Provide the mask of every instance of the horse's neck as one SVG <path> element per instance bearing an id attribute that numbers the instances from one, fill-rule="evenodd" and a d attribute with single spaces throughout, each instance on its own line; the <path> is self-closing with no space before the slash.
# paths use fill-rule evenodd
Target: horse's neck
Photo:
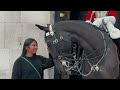
<path id="1" fill-rule="evenodd" d="M 102 38 L 103 40 L 101 33 L 97 31 L 93 32 L 86 28 L 82 29 L 81 30 L 79 29 L 73 30 L 75 29 L 71 30 L 70 31 L 73 41 L 74 40 L 87 52 L 85 53 L 89 53 L 88 54 L 99 48 L 102 48 L 103 47 L 103 43 Z M 99 36 L 97 36 L 98 33 Z M 96 54 L 98 54 L 97 51 Z"/>

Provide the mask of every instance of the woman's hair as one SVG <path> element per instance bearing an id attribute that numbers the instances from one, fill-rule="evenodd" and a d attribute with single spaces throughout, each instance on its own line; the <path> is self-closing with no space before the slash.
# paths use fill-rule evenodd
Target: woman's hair
<path id="1" fill-rule="evenodd" d="M 23 50 L 21 56 L 25 56 L 27 52 L 26 47 L 27 46 L 29 46 L 34 40 L 37 44 L 37 41 L 36 40 L 32 38 L 27 38 L 29 39 L 26 39 L 23 46 Z M 34 55 L 36 55 L 35 53 Z"/>

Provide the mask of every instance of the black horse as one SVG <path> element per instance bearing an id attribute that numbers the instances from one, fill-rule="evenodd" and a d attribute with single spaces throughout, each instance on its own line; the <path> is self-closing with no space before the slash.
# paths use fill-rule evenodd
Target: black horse
<path id="1" fill-rule="evenodd" d="M 84 77 L 81 78 L 90 79 L 115 79 L 118 77 L 119 73 L 119 60 L 117 52 L 117 48 L 116 46 L 110 37 L 109 34 L 92 25 L 87 23 L 83 21 L 67 20 L 69 21 L 62 21 L 49 26 L 50 27 L 39 26 L 41 25 L 35 25 L 39 28 L 44 31 L 46 31 L 46 36 L 45 40 L 49 49 L 51 55 L 52 55 L 55 66 L 59 72 L 60 73 L 62 74 L 62 79 L 68 79 L 70 74 L 72 70 L 77 72 Z M 83 47 L 83 52 L 80 58 L 79 59 L 75 59 L 68 57 L 71 53 L 71 48 L 73 43 L 77 43 L 82 49 Z M 72 63 L 70 62 L 74 62 L 74 64 Z"/>

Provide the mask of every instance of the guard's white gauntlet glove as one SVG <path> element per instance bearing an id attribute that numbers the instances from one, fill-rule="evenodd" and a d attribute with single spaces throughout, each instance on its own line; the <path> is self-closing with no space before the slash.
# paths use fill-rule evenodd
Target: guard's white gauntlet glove
<path id="1" fill-rule="evenodd" d="M 93 23 L 89 20 L 84 21 L 91 24 Z"/>

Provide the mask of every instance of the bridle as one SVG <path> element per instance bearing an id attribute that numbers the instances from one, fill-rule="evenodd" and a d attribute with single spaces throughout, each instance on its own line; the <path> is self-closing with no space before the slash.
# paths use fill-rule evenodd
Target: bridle
<path id="1" fill-rule="evenodd" d="M 88 58 L 88 56 L 89 56 L 96 52 L 98 49 L 95 50 L 85 57 L 80 57 L 78 60 L 75 55 L 76 55 L 75 51 L 73 56 L 73 54 L 67 54 L 62 52 L 60 44 L 61 41 L 66 42 L 63 37 L 64 36 L 59 36 L 59 35 L 59 34 L 56 33 L 54 29 L 53 31 L 52 25 L 49 25 L 49 32 L 45 34 L 50 35 L 54 37 L 53 44 L 55 48 L 57 51 L 57 57 L 53 58 L 56 59 L 57 59 L 61 61 L 62 62 L 62 66 L 63 65 L 67 68 L 66 72 L 67 71 L 70 73 L 71 70 L 78 70 L 76 71 L 80 73 L 79 74 L 83 76 L 87 76 L 91 74 L 92 72 L 93 70 L 93 72 L 98 71 L 96 72 L 101 71 L 102 71 L 99 65 L 100 63 L 101 62 L 102 62 L 104 57 L 107 55 L 110 50 L 111 49 L 107 47 L 105 38 L 103 32 L 101 30 L 97 30 L 101 33 L 104 43 L 103 41 L 104 45 L 104 50 L 103 54 L 101 54 L 97 56 L 92 58 Z M 81 72 L 82 66 L 83 61 L 87 61 L 90 66 L 91 67 L 89 72 L 86 74 L 84 74 Z M 96 64 L 92 65 L 92 62 L 91 64 L 90 60 L 94 59 L 98 59 L 96 58 L 100 57 L 101 55 L 101 57 Z M 69 62 L 71 61 L 75 61 L 74 65 L 70 67 Z M 75 43 L 73 48 L 76 49 L 76 46 Z M 58 37 L 57 39 L 58 35 L 59 37 L 59 40 Z M 72 58 L 67 57 L 69 56 Z M 80 64 L 80 68 L 79 66 Z M 110 40 L 110 37 L 109 38 Z"/>
<path id="2" fill-rule="evenodd" d="M 73 52 L 72 54 L 64 53 L 63 52 L 61 49 L 60 41 L 70 43 L 66 41 L 65 41 L 63 37 L 64 36 L 61 36 L 55 32 L 56 31 L 52 29 L 52 25 L 49 25 L 49 32 L 45 33 L 48 35 L 46 36 L 50 35 L 54 37 L 53 44 L 57 52 L 56 55 L 57 53 L 57 57 L 54 57 L 54 59 L 59 59 L 62 63 L 62 65 L 66 66 L 68 69 L 69 65 L 69 59 L 71 59 L 71 61 L 74 61 L 75 57 L 76 57 L 76 53 L 74 52 L 77 50 L 75 50 L 77 46 L 74 44 L 73 43 L 73 47 L 72 45 L 74 51 Z M 72 59 L 73 57 L 74 59 Z M 56 38 L 56 36 L 57 36 L 57 37 Z M 58 37 L 60 38 L 57 38 Z"/>

